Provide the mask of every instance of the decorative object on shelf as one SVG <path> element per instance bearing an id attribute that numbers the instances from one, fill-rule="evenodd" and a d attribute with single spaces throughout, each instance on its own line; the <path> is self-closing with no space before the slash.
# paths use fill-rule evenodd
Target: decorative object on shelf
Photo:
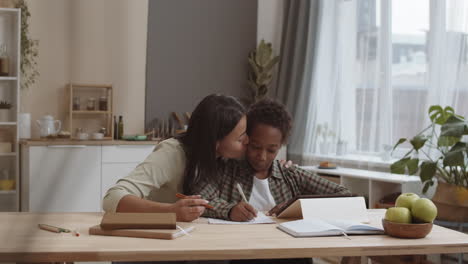
<path id="1" fill-rule="evenodd" d="M 104 138 L 104 134 L 103 133 L 99 133 L 100 132 L 96 133 L 92 133 L 91 135 L 91 138 L 94 140 L 102 140 Z"/>
<path id="2" fill-rule="evenodd" d="M 101 96 L 99 99 L 99 110 L 102 111 L 107 111 L 107 97 L 105 96 Z"/>
<path id="3" fill-rule="evenodd" d="M 316 128 L 316 133 L 317 133 L 316 137 L 322 139 L 321 141 L 317 140 L 318 143 L 319 141 L 319 148 L 320 154 L 326 155 L 330 153 L 330 146 L 332 146 L 332 143 L 336 135 L 335 132 L 328 127 L 328 123 L 324 123 L 322 126 L 322 124 L 318 124 Z"/>
<path id="4" fill-rule="evenodd" d="M 61 130 L 57 135 L 58 138 L 63 139 L 70 139 L 71 137 L 71 133 L 69 131 Z"/>
<path id="5" fill-rule="evenodd" d="M 102 140 L 112 140 L 114 135 L 114 127 L 112 121 L 113 113 L 112 109 L 113 101 L 112 96 L 113 92 L 112 85 L 108 84 L 86 84 L 70 83 L 69 86 L 69 131 L 74 131 L 78 127 L 82 128 L 89 132 L 88 137 L 92 137 L 93 133 L 96 132 L 104 134 Z M 76 133 L 74 133 L 71 139 L 79 139 Z M 83 98 L 83 107 L 79 101 L 79 98 Z"/>
<path id="6" fill-rule="evenodd" d="M 268 92 L 268 86 L 271 82 L 273 77 L 272 72 L 273 68 L 279 61 L 279 56 L 273 56 L 273 51 L 271 43 L 267 43 L 262 39 L 257 48 L 253 51 L 249 53 L 248 60 L 250 67 L 247 81 L 252 97 L 250 100 L 250 103 L 254 103 L 266 97 Z"/>
<path id="7" fill-rule="evenodd" d="M 18 117 L 18 124 L 19 138 L 22 139 L 30 139 L 31 137 L 31 117 L 30 113 L 20 113 Z"/>
<path id="8" fill-rule="evenodd" d="M 3 122 L 9 122 L 10 118 L 10 109 L 12 108 L 12 104 L 9 101 L 3 100 L 1 101 L 0 102 L 0 121 Z"/>
<path id="9" fill-rule="evenodd" d="M 338 155 L 339 156 L 347 154 L 347 141 L 340 139 L 339 138 L 337 142 L 336 155 Z"/>
<path id="10" fill-rule="evenodd" d="M 55 138 L 60 131 L 61 129 L 61 121 L 59 120 L 54 120 L 53 116 L 49 115 L 44 115 L 40 120 L 36 120 L 36 124 L 37 124 L 40 130 L 40 137 L 43 138 Z"/>
<path id="11" fill-rule="evenodd" d="M 114 134 L 113 132 L 113 138 L 114 140 L 118 140 L 119 138 L 118 129 L 118 125 L 117 118 L 115 115 L 113 118 L 114 125 L 113 123 Z"/>
<path id="12" fill-rule="evenodd" d="M 119 116 L 118 127 L 118 133 L 119 139 L 123 139 L 124 131 L 124 129 L 123 116 Z"/>
<path id="13" fill-rule="evenodd" d="M 91 98 L 88 98 L 86 110 L 90 111 L 94 111 L 95 109 L 96 103 L 96 99 L 93 97 L 89 97 Z"/>
<path id="14" fill-rule="evenodd" d="M 15 188 L 15 180 L 10 178 L 10 173 L 8 169 L 2 169 L 1 172 L 0 186 L 0 190 L 8 191 L 9 190 L 14 190 Z"/>
<path id="15" fill-rule="evenodd" d="M 73 111 L 79 111 L 81 107 L 81 100 L 79 96 L 74 96 L 73 99 L 73 108 L 72 106 Z"/>
<path id="16" fill-rule="evenodd" d="M 38 45 L 40 40 L 35 40 L 30 37 L 29 30 L 29 20 L 31 16 L 27 2 L 28 1 L 22 0 L 17 0 L 15 6 L 17 8 L 21 9 L 21 57 L 20 67 L 21 73 L 21 88 L 26 89 L 30 87 L 35 83 L 39 73 L 37 69 L 37 60 L 39 52 Z"/>
<path id="17" fill-rule="evenodd" d="M 429 108 L 428 112 L 431 122 L 429 126 L 424 129 L 411 139 L 401 138 L 394 147 L 394 149 L 408 140 L 412 147 L 408 153 L 401 159 L 391 165 L 391 172 L 399 174 L 416 174 L 419 170 L 420 178 L 424 185 L 423 194 L 437 181 L 437 187 L 435 195 L 432 199 L 439 210 L 438 219 L 442 220 L 468 222 L 468 160 L 466 159 L 468 152 L 468 144 L 462 140 L 463 136 L 468 135 L 468 124 L 462 116 L 455 114 L 454 109 L 448 106 L 444 108 L 438 105 L 434 105 Z M 420 153 L 424 155 L 423 159 L 419 158 Z"/>
<path id="18" fill-rule="evenodd" d="M 10 74 L 10 61 L 8 55 L 7 48 L 6 44 L 2 43 L 1 45 L 0 43 L 0 76 L 9 76 Z"/>

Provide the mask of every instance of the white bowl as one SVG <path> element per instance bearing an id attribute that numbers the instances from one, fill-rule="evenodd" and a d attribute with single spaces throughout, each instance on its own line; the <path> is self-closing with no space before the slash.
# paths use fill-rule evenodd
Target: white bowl
<path id="1" fill-rule="evenodd" d="M 104 135 L 103 133 L 93 133 L 92 135 L 92 139 L 96 140 L 100 140 L 103 139 Z"/>
<path id="2" fill-rule="evenodd" d="M 77 138 L 80 140 L 88 140 L 89 136 L 89 135 L 88 133 L 80 132 L 81 133 L 77 133 Z"/>

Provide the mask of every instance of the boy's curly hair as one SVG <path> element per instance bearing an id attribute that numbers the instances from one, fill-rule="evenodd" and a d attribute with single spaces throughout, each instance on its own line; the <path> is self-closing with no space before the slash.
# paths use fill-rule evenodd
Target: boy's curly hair
<path id="1" fill-rule="evenodd" d="M 286 109 L 284 105 L 276 101 L 269 99 L 263 99 L 250 106 L 250 107 L 247 113 L 247 133 L 250 135 L 253 128 L 258 124 L 265 124 L 271 126 L 280 130 L 282 134 L 282 143 L 285 144 L 288 140 L 292 127 L 292 119 L 290 114 Z"/>

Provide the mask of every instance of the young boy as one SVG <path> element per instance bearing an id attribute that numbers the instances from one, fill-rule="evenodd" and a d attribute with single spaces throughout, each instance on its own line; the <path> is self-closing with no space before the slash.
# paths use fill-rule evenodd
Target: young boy
<path id="1" fill-rule="evenodd" d="M 283 105 L 271 100 L 263 100 L 252 105 L 247 115 L 247 133 L 249 137 L 249 143 L 247 147 L 246 160 L 232 160 L 226 161 L 218 173 L 222 175 L 217 182 L 204 182 L 198 186 L 200 195 L 205 199 L 209 200 L 214 209 L 205 210 L 203 216 L 238 221 L 248 221 L 256 216 L 257 210 L 268 211 L 277 205 L 285 202 L 298 195 L 305 194 L 350 194 L 349 190 L 342 186 L 322 178 L 313 173 L 294 166 L 290 168 L 285 168 L 275 159 L 282 145 L 286 144 L 291 131 L 292 123 L 291 117 Z M 236 186 L 238 182 L 241 186 L 249 203 L 244 202 Z"/>

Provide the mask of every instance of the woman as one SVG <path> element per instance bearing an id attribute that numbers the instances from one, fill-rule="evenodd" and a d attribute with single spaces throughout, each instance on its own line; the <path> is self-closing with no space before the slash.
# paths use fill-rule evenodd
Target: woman
<path id="1" fill-rule="evenodd" d="M 160 143 L 156 146 L 155 151 L 151 154 L 127 176 L 119 180 L 115 186 L 108 190 L 103 200 L 103 207 L 106 212 L 176 212 L 177 221 L 192 221 L 198 218 L 203 213 L 208 202 L 197 195 L 190 196 L 186 199 L 177 200 L 175 193 L 182 192 L 189 194 L 193 193 L 192 186 L 201 181 L 213 181 L 216 176 L 217 160 L 221 158 L 240 158 L 244 156 L 248 138 L 246 134 L 246 121 L 245 110 L 241 103 L 234 97 L 214 94 L 206 97 L 199 103 L 193 112 L 186 133 L 176 138 L 171 138 Z"/>

